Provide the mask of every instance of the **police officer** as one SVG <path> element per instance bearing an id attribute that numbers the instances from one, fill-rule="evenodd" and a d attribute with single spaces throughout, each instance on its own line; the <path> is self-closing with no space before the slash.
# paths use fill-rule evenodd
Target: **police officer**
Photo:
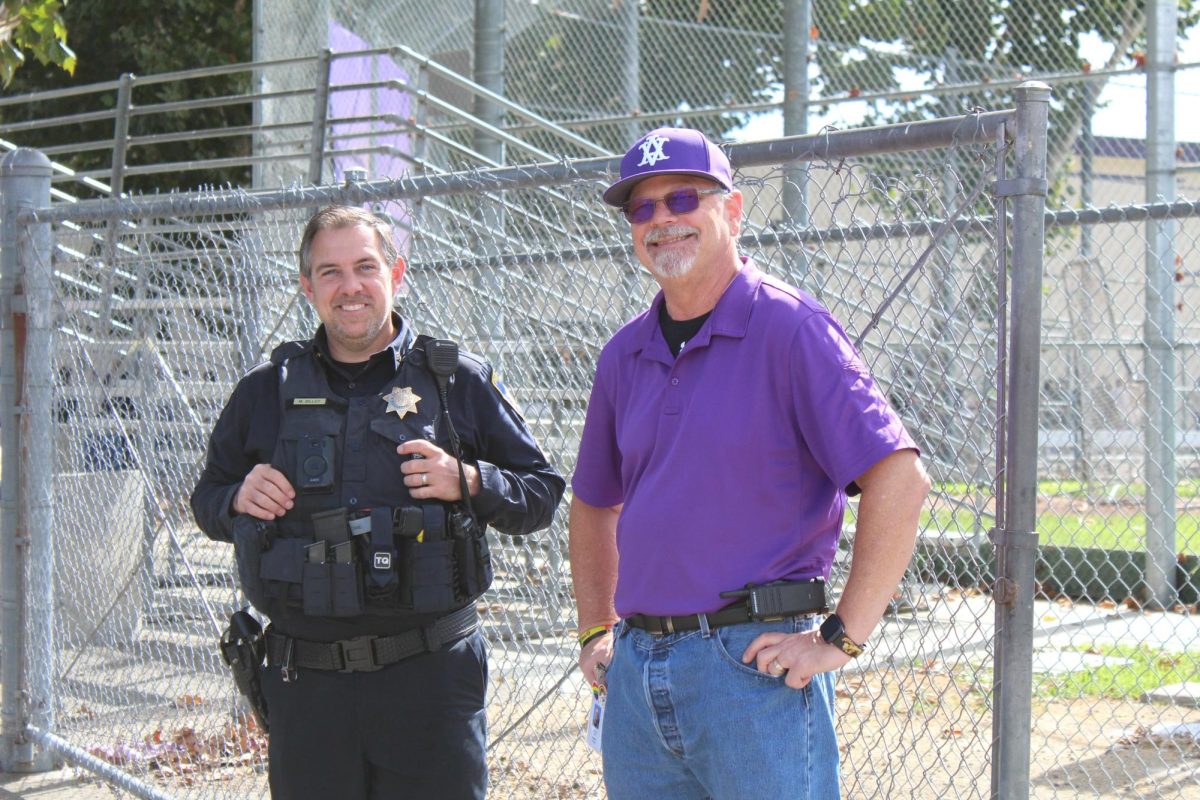
<path id="1" fill-rule="evenodd" d="M 481 798 L 486 790 L 485 736 L 486 656 L 474 604 L 492 578 L 484 527 L 519 536 L 548 526 L 566 485 L 543 455 L 487 363 L 445 342 L 418 335 L 391 307 L 405 268 L 386 223 L 360 208 L 337 206 L 321 210 L 308 221 L 299 252 L 300 284 L 322 322 L 312 340 L 284 344 L 239 381 L 212 432 L 204 472 L 190 499 L 199 527 L 212 539 L 234 542 L 240 581 L 249 600 L 270 620 L 262 685 L 270 716 L 269 779 L 273 798 Z"/>

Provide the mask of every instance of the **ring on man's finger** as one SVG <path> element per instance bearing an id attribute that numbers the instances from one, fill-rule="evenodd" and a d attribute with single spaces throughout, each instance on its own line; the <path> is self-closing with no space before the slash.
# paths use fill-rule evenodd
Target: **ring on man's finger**
<path id="1" fill-rule="evenodd" d="M 774 676 L 782 676 L 787 670 L 776 660 L 772 660 L 768 666 L 768 672 Z"/>

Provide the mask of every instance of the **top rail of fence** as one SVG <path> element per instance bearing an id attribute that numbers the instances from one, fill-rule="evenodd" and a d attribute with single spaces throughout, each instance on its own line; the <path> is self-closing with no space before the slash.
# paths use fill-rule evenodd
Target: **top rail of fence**
<path id="1" fill-rule="evenodd" d="M 621 158 L 611 156 L 475 170 L 429 176 L 406 176 L 396 179 L 354 182 L 316 187 L 300 186 L 262 192 L 233 191 L 181 193 L 172 198 L 94 199 L 71 205 L 24 211 L 19 218 L 22 222 L 51 222 L 117 219 L 135 209 L 138 215 L 238 213 L 252 208 L 262 210 L 337 203 L 360 204 L 384 197 L 397 200 L 415 199 L 467 191 L 509 190 L 538 185 L 559 185 L 583 178 L 601 179 L 618 172 Z M 740 168 L 797 161 L 836 160 L 877 154 L 992 143 L 1015 118 L 1014 111 L 1007 110 L 844 131 L 826 131 L 817 134 L 726 145 L 732 165 Z"/>

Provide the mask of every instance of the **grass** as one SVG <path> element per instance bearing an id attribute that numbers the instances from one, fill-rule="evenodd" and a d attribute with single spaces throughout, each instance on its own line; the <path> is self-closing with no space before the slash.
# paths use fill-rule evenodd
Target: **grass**
<path id="1" fill-rule="evenodd" d="M 1039 497 L 1046 503 L 1056 497 L 1088 501 L 1077 511 L 1046 508 L 1038 516 L 1039 543 L 1048 546 L 1093 548 L 1115 550 L 1141 551 L 1145 548 L 1146 518 L 1140 509 L 1145 492 L 1142 484 L 1097 485 L 1065 480 L 1039 482 Z M 922 527 L 969 532 L 980 529 L 985 533 L 995 522 L 989 514 L 980 518 L 969 508 L 941 508 L 923 512 Z M 1176 552 L 1200 555 L 1200 513 L 1184 512 L 1176 516 Z M 990 496 L 990 489 L 963 484 L 943 483 L 934 488 L 934 496 L 953 497 Z M 1180 500 L 1200 497 L 1200 481 L 1189 480 L 1178 483 L 1175 493 Z"/>
<path id="2" fill-rule="evenodd" d="M 1200 681 L 1200 652 L 1169 653 L 1144 646 L 1113 645 L 1104 647 L 1080 648 L 1080 652 L 1127 660 L 1132 663 L 1090 668 L 1065 674 L 1035 676 L 1034 696 L 1044 699 L 1089 697 L 1132 700 L 1137 701 L 1147 692 L 1172 684 Z"/>
<path id="3" fill-rule="evenodd" d="M 1056 496 L 1066 496 L 1082 498 L 1103 498 L 1110 501 L 1123 500 L 1132 500 L 1139 501 L 1144 497 L 1145 487 L 1143 483 L 1115 484 L 1088 482 L 1066 479 L 1048 479 L 1039 481 L 1038 488 L 1039 495 L 1043 497 Z M 936 495 L 963 497 L 977 494 L 983 497 L 990 497 L 993 490 L 991 485 L 965 483 L 961 482 L 939 482 L 934 485 L 932 492 Z M 1200 479 L 1180 480 L 1176 486 L 1177 497 L 1184 499 L 1200 498 Z"/>
<path id="4" fill-rule="evenodd" d="M 1074 546 L 1104 549 L 1141 550 L 1145 548 L 1146 516 L 1140 512 L 1131 514 L 1075 514 L 1056 516 L 1046 513 L 1040 516 L 1038 524 L 1041 543 L 1062 546 Z M 1176 551 L 1195 554 L 1200 552 L 1200 517 L 1195 514 L 1181 514 L 1176 517 Z"/>

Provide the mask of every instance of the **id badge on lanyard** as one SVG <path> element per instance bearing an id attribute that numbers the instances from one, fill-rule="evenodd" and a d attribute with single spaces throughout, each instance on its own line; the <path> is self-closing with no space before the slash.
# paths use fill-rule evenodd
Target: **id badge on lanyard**
<path id="1" fill-rule="evenodd" d="M 606 668 L 605 664 L 598 664 L 596 670 L 599 681 L 592 685 L 593 701 L 589 714 L 586 729 L 586 745 L 599 753 L 602 749 L 602 738 L 603 722 L 606 699 L 606 685 L 604 678 Z"/>

